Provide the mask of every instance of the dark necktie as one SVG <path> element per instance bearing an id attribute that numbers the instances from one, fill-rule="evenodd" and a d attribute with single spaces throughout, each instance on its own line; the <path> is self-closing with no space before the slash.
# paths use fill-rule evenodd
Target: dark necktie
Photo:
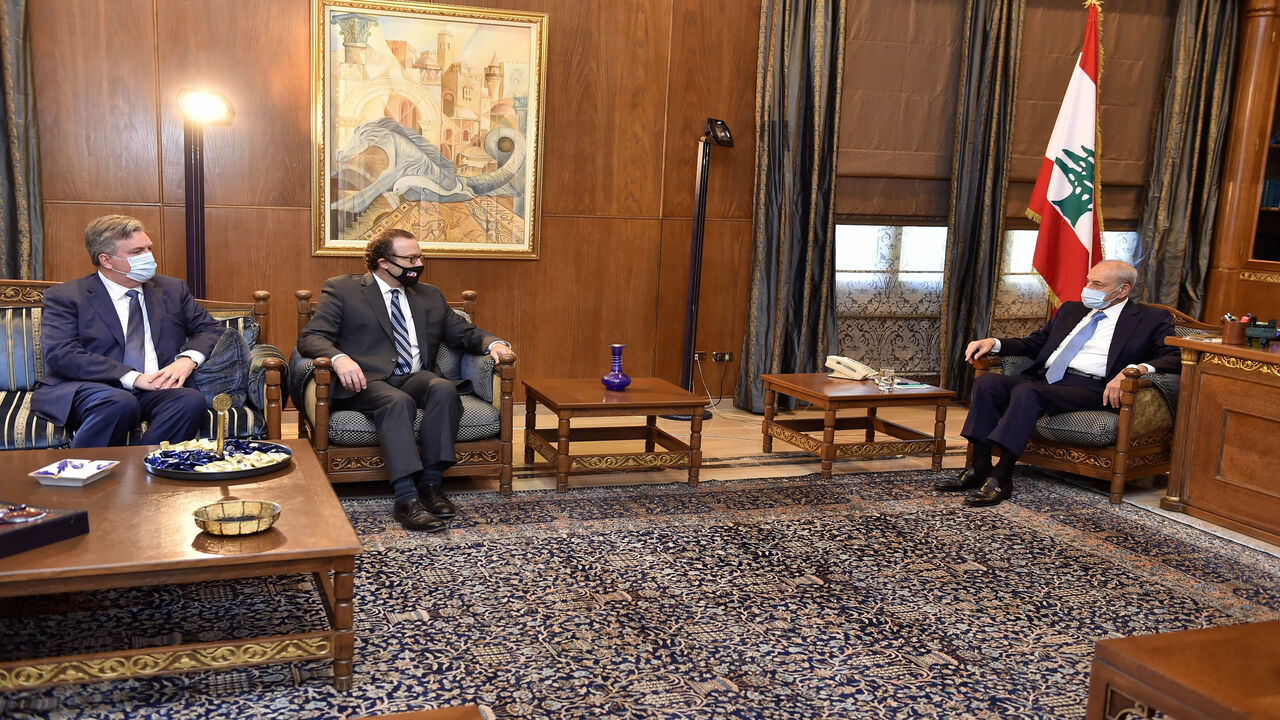
<path id="1" fill-rule="evenodd" d="M 1083 328 L 1071 338 L 1063 349 L 1049 366 L 1045 375 L 1045 380 L 1051 384 L 1060 381 L 1065 374 L 1070 363 L 1094 333 L 1098 325 L 1105 314 L 1097 310 Z"/>
<path id="2" fill-rule="evenodd" d="M 396 351 L 396 358 L 393 373 L 399 375 L 408 374 L 411 370 L 411 345 L 406 320 L 399 299 L 399 289 L 391 289 L 390 313 L 393 329 L 394 340 Z"/>
<path id="3" fill-rule="evenodd" d="M 145 372 L 145 346 L 142 310 L 138 290 L 130 289 L 125 293 L 129 297 L 128 320 L 125 336 L 126 342 L 123 363 L 140 372 Z"/>

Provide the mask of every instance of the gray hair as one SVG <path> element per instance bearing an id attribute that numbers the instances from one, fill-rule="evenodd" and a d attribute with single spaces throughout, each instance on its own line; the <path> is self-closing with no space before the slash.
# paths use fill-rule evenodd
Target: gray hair
<path id="1" fill-rule="evenodd" d="M 1119 260 L 1104 260 L 1098 264 L 1106 264 L 1108 269 L 1115 280 L 1117 285 L 1124 284 L 1128 284 L 1131 288 L 1135 287 L 1138 277 L 1138 273 L 1135 267 L 1127 262 Z"/>
<path id="2" fill-rule="evenodd" d="M 144 226 L 137 218 L 121 215 L 106 215 L 98 218 L 90 222 L 85 229 L 85 246 L 95 266 L 99 265 L 98 257 L 102 254 L 113 255 L 117 252 L 118 242 L 128 238 L 138 232 L 145 232 Z"/>

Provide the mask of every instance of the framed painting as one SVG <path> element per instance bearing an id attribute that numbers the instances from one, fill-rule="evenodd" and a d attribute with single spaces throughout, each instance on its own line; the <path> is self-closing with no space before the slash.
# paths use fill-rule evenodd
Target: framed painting
<path id="1" fill-rule="evenodd" d="M 313 253 L 317 255 L 359 255 L 374 233 L 396 227 L 418 236 L 424 255 L 435 257 L 538 258 L 541 141 L 547 19 L 546 14 L 438 5 L 392 0 L 313 0 Z"/>

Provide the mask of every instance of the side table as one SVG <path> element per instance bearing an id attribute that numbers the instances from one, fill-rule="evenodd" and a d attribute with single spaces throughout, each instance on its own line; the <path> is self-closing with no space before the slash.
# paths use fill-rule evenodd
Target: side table
<path id="1" fill-rule="evenodd" d="M 1094 720 L 1151 717 L 1156 710 L 1180 720 L 1236 720 L 1280 717 L 1280 621 L 1266 622 L 1097 641 L 1092 666 L 1086 720 Z"/>
<path id="2" fill-rule="evenodd" d="M 599 379 L 524 379 L 526 394 L 525 463 L 532 464 L 535 451 L 556 468 L 558 493 L 568 491 L 568 473 L 582 471 L 605 472 L 619 470 L 688 467 L 688 484 L 696 487 L 701 460 L 701 428 L 706 399 L 659 378 L 639 377 L 624 391 L 611 391 L 604 388 Z M 570 442 L 625 440 L 644 440 L 644 452 L 596 454 L 570 454 Z M 645 424 L 638 426 L 571 428 L 571 420 L 576 417 L 602 417 L 606 416 L 646 416 Z M 658 415 L 690 415 L 690 441 L 686 443 L 656 426 Z M 559 425 L 554 429 L 536 429 L 536 407 L 539 402 L 556 414 Z"/>
<path id="3" fill-rule="evenodd" d="M 953 391 L 927 385 L 923 388 L 899 388 L 883 393 L 872 380 L 857 381 L 830 377 L 823 373 L 802 373 L 798 374 L 765 374 L 761 376 L 765 390 L 765 416 L 762 424 L 763 452 L 772 452 L 772 441 L 774 437 L 821 457 L 821 476 L 830 479 L 834 458 L 871 457 L 928 453 L 932 455 L 932 470 L 940 470 L 945 447 L 945 422 L 948 403 L 954 395 Z M 878 418 L 877 410 L 882 407 L 913 405 L 936 406 L 933 434 L 918 431 Z M 775 420 L 777 394 L 784 394 L 810 403 L 825 410 L 823 418 Z M 835 430 L 865 429 L 864 443 L 835 443 Z M 837 411 L 852 408 L 865 408 L 865 416 L 837 418 Z M 891 437 L 889 441 L 875 441 L 876 432 Z M 808 433 L 822 431 L 821 440 Z"/>

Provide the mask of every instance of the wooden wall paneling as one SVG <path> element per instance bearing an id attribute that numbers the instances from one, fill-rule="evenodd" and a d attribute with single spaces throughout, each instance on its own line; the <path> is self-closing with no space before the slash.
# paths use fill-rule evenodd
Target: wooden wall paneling
<path id="1" fill-rule="evenodd" d="M 723 384 L 725 396 L 732 396 L 736 385 L 745 328 L 746 312 L 750 283 L 749 270 L 752 234 L 751 222 L 743 220 L 708 220 L 705 231 L 696 350 L 733 352 L 734 359 L 726 367 L 709 362 L 703 364 L 703 373 L 713 395 L 718 391 L 722 368 L 725 372 Z M 663 222 L 661 270 L 657 315 L 656 366 L 658 375 L 677 384 L 680 379 L 685 320 L 692 222 L 688 220 L 668 220 Z M 699 391 L 703 388 L 694 367 L 694 387 Z"/>
<path id="2" fill-rule="evenodd" d="M 212 299 L 247 301 L 257 289 L 271 292 L 270 309 L 271 323 L 269 341 L 288 355 L 297 342 L 295 290 L 310 289 L 318 299 L 323 282 L 334 275 L 365 272 L 362 259 L 354 257 L 320 258 L 310 256 L 310 212 L 307 208 L 287 209 L 218 207 L 208 209 L 206 218 L 207 250 L 206 278 Z M 181 238 L 183 226 L 179 225 L 176 231 Z"/>
<path id="3" fill-rule="evenodd" d="M 29 3 L 29 28 L 32 47 L 34 88 L 39 112 L 42 193 L 45 201 L 90 201 L 106 203 L 158 203 L 159 195 L 153 9 L 151 0 L 41 0 Z"/>
<path id="4" fill-rule="evenodd" d="M 542 188 L 543 214 L 654 217 L 660 212 L 667 53 L 670 30 L 669 2 L 662 0 L 622 0 L 606 3 L 584 3 L 579 0 L 552 0 L 535 9 L 549 13 L 548 66 L 544 129 Z"/>
<path id="5" fill-rule="evenodd" d="M 184 153 L 183 120 L 176 96 L 182 88 L 210 89 L 228 96 L 236 112 L 232 126 L 209 126 L 203 135 L 206 204 L 307 208 L 310 204 L 310 0 L 276 0 L 272 2 L 230 3 L 220 0 L 191 0 L 157 3 L 158 37 L 159 103 L 163 134 L 164 202 L 184 203 Z"/>
<path id="6" fill-rule="evenodd" d="M 138 218 L 146 228 L 153 243 L 153 250 L 158 262 L 163 262 L 165 251 L 165 240 L 161 227 L 159 206 L 142 206 L 50 203 L 46 202 L 44 206 L 44 280 L 65 281 L 87 275 L 95 269 L 85 249 L 84 238 L 84 229 L 91 220 L 107 214 L 122 214 Z"/>
<path id="7" fill-rule="evenodd" d="M 674 2 L 667 103 L 668 107 L 664 164 L 663 217 L 692 217 L 699 142 L 709 116 L 726 121 L 735 138 L 733 148 L 712 147 L 708 179 L 707 218 L 751 218 L 755 172 L 755 93 L 760 5 L 757 0 L 735 0 L 726 4 Z M 725 16 L 740 17 L 738 22 L 725 22 Z"/>
<path id="8" fill-rule="evenodd" d="M 624 371 L 633 376 L 652 376 L 660 223 L 654 220 L 543 217 L 543 252 L 539 262 L 476 260 L 428 260 L 426 280 L 439 287 L 451 299 L 467 288 L 480 292 L 479 325 L 511 342 L 519 357 L 518 368 L 520 377 L 596 377 L 608 371 L 609 343 L 625 343 Z"/>

